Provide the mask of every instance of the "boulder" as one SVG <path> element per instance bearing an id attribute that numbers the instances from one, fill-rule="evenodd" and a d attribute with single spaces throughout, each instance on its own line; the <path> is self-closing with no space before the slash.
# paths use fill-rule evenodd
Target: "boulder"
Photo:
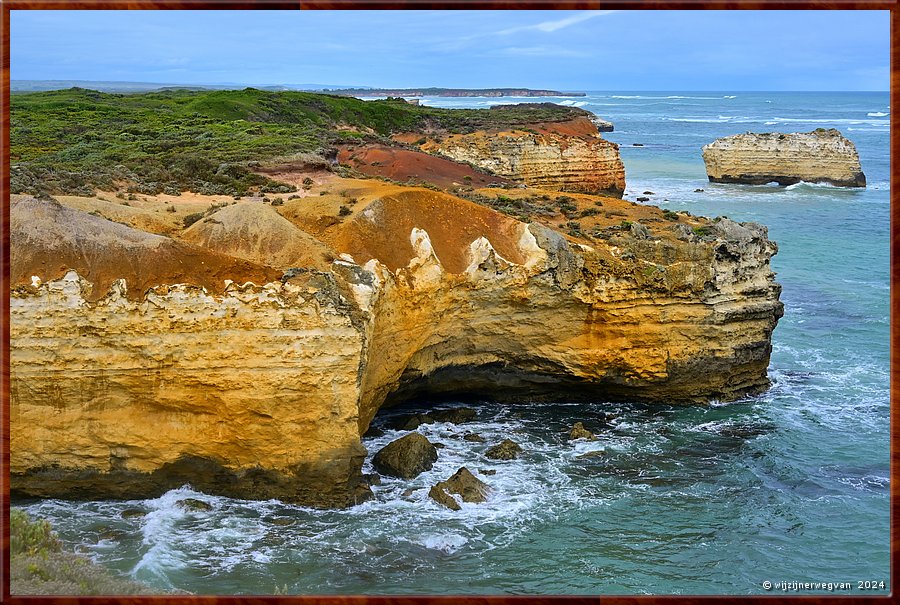
<path id="1" fill-rule="evenodd" d="M 436 448 L 422 434 L 412 432 L 390 443 L 376 453 L 373 459 L 373 464 L 380 474 L 407 479 L 411 479 L 423 472 L 431 469 L 438 456 Z"/>
<path id="2" fill-rule="evenodd" d="M 459 510 L 460 506 L 451 494 L 459 495 L 464 502 L 475 503 L 484 502 L 491 491 L 488 485 L 476 478 L 466 467 L 462 467 L 448 479 L 433 486 L 429 492 L 429 496 L 439 503 L 453 510 Z"/>
<path id="3" fill-rule="evenodd" d="M 461 509 L 461 508 L 455 498 L 442 489 L 436 484 L 430 488 L 428 496 L 440 504 L 452 510 L 457 511 Z"/>
<path id="4" fill-rule="evenodd" d="M 487 458 L 498 460 L 511 460 L 517 458 L 522 449 L 517 443 L 509 439 L 505 439 L 500 443 L 488 449 L 485 454 Z"/>
<path id="5" fill-rule="evenodd" d="M 466 407 L 461 407 L 445 410 L 432 410 L 428 415 L 436 421 L 456 424 L 460 424 L 473 421 L 477 418 L 477 413 L 474 409 Z"/>
<path id="6" fill-rule="evenodd" d="M 581 422 L 576 422 L 573 426 L 569 433 L 568 438 L 570 440 L 585 439 L 589 441 L 592 441 L 596 439 L 595 435 L 590 431 L 586 429 Z"/>
<path id="7" fill-rule="evenodd" d="M 388 427 L 397 430 L 403 430 L 412 431 L 419 427 L 420 425 L 433 423 L 435 420 L 430 414 L 420 414 L 416 414 L 402 415 L 390 421 Z"/>
<path id="8" fill-rule="evenodd" d="M 375 438 L 380 437 L 384 435 L 384 431 L 374 426 L 370 426 L 367 431 L 363 434 L 362 438 Z"/>
<path id="9" fill-rule="evenodd" d="M 485 439 L 480 435 L 476 433 L 467 433 L 462 437 L 466 441 L 480 443 L 484 443 Z"/>

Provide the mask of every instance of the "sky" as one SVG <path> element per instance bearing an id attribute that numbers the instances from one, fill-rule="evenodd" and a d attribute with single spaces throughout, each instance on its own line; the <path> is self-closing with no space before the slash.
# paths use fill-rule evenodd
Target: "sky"
<path id="1" fill-rule="evenodd" d="M 11 79 L 128 81 L 172 84 L 319 85 L 390 87 L 526 87 L 571 91 L 654 90 L 693 91 L 814 90 L 837 91 L 889 90 L 889 11 L 208 11 L 61 11 L 13 10 L 10 19 Z"/>

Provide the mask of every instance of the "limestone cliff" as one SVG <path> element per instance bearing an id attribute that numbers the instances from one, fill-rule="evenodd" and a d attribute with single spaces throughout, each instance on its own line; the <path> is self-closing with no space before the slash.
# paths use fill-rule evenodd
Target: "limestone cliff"
<path id="1" fill-rule="evenodd" d="M 278 210 L 289 223 L 340 256 L 324 271 L 296 268 L 273 280 L 271 270 L 227 255 L 257 260 L 273 252 L 271 239 L 248 244 L 231 237 L 247 224 L 234 218 L 243 204 L 228 208 L 221 221 L 184 234 L 208 249 L 193 269 L 223 281 L 204 285 L 181 273 L 168 274 L 165 262 L 152 272 L 153 256 L 141 257 L 146 233 L 31 198 L 12 205 L 13 290 L 11 300 L 11 486 L 12 494 L 73 497 L 148 497 L 187 482 L 206 492 L 249 498 L 277 498 L 314 506 L 348 506 L 369 494 L 360 472 L 364 452 L 360 438 L 379 409 L 418 395 L 474 392 L 499 399 L 556 397 L 671 402 L 725 400 L 766 389 L 771 334 L 782 311 L 769 261 L 776 248 L 759 225 L 704 221 L 698 226 L 665 220 L 659 209 L 634 206 L 644 224 L 618 225 L 622 214 L 613 214 L 602 238 L 577 243 L 539 223 L 527 224 L 455 197 L 426 189 L 354 183 L 349 191 L 360 200 L 348 216 L 337 216 L 338 201 L 325 196 L 290 201 Z M 69 255 L 60 263 L 41 265 L 55 241 L 40 234 L 64 213 L 71 242 L 96 241 L 85 256 Z M 255 211 L 252 221 L 278 226 L 287 251 L 295 245 L 293 227 Z M 121 280 L 95 267 L 114 267 L 113 251 L 123 260 Z M 175 245 L 198 249 L 163 237 L 162 250 Z M 255 270 L 257 283 L 242 282 Z M 203 267 L 216 258 L 213 274 Z"/>
<path id="2" fill-rule="evenodd" d="M 538 124 L 526 129 L 513 129 L 502 131 L 488 131 L 482 130 L 467 134 L 449 134 L 438 143 L 428 144 L 422 148 L 458 161 L 470 163 L 497 175 L 525 185 L 573 192 L 598 193 L 621 196 L 625 188 L 624 166 L 619 155 L 618 145 L 600 138 L 596 124 L 589 117 L 578 117 L 565 122 Z"/>
<path id="3" fill-rule="evenodd" d="M 846 187 L 865 187 L 866 180 L 861 168 L 858 153 L 853 143 L 844 137 L 835 129 L 819 129 L 806 133 L 745 133 L 719 139 L 703 147 L 703 155 L 709 180 L 713 182 L 757 184 L 776 182 L 782 185 L 790 185 L 801 181 L 812 182 L 823 182 Z"/>

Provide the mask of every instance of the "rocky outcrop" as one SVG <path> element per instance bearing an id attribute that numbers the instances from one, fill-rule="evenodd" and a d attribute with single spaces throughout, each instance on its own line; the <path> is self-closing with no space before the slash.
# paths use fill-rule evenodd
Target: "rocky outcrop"
<path id="1" fill-rule="evenodd" d="M 581 422 L 575 422 L 569 433 L 568 438 L 570 440 L 585 439 L 589 441 L 595 440 L 595 435 L 590 431 L 585 428 Z"/>
<path id="2" fill-rule="evenodd" d="M 460 510 L 460 506 L 453 494 L 459 495 L 464 503 L 484 503 L 491 491 L 489 486 L 477 478 L 466 467 L 462 467 L 448 479 L 433 485 L 429 492 L 429 497 L 442 505 L 455 511 Z"/>
<path id="3" fill-rule="evenodd" d="M 504 439 L 502 442 L 489 448 L 485 453 L 485 457 L 496 460 L 511 460 L 517 458 L 522 449 L 517 443 L 509 439 Z"/>
<path id="4" fill-rule="evenodd" d="M 408 434 L 401 438 L 390 443 L 376 453 L 373 459 L 373 464 L 380 473 L 392 476 L 408 479 L 414 478 L 423 472 L 431 469 L 438 456 L 435 446 L 429 442 L 427 438 L 420 434 L 414 432 Z"/>
<path id="5" fill-rule="evenodd" d="M 630 400 L 685 403 L 734 398 L 766 389 L 771 333 L 782 310 L 769 261 L 776 248 L 762 226 L 722 221 L 665 222 L 657 209 L 614 201 L 648 226 L 639 236 L 617 225 L 623 216 L 613 214 L 600 239 L 578 243 L 543 225 L 523 222 L 440 192 L 356 180 L 347 193 L 360 200 L 346 217 L 336 211 L 348 197 L 335 195 L 289 201 L 277 210 L 282 217 L 338 254 L 324 272 L 310 267 L 285 272 L 225 254 L 234 243 L 226 231 L 241 222 L 224 221 L 196 241 L 214 249 L 148 234 L 45 201 L 17 200 L 11 207 L 12 290 L 10 304 L 10 488 L 16 496 L 142 498 L 188 483 L 203 492 L 243 498 L 275 498 L 315 506 L 349 506 L 371 494 L 361 472 L 365 452 L 360 439 L 380 408 L 420 396 L 472 393 L 498 400 Z M 258 259 L 256 247 L 238 249 Z"/>
<path id="6" fill-rule="evenodd" d="M 424 145 L 423 149 L 463 162 L 470 163 L 501 177 L 530 186 L 573 192 L 600 193 L 621 197 L 625 187 L 624 166 L 619 155 L 618 145 L 600 138 L 596 124 L 589 117 L 578 117 L 568 121 L 535 125 L 527 129 L 513 129 L 502 131 L 478 131 L 468 134 L 449 134 L 441 142 Z"/>
<path id="7" fill-rule="evenodd" d="M 703 155 L 709 180 L 713 182 L 730 183 L 761 184 L 776 182 L 783 186 L 801 182 L 823 182 L 845 187 L 865 187 L 866 182 L 855 146 L 836 129 L 818 129 L 807 133 L 745 133 L 719 139 L 703 147 Z"/>

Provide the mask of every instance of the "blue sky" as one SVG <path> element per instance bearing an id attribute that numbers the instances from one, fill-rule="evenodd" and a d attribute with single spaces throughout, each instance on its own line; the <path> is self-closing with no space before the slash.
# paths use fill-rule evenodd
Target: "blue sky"
<path id="1" fill-rule="evenodd" d="M 889 11 L 11 11 L 11 78 L 16 79 L 66 79 L 171 83 L 267 85 L 308 83 L 384 87 L 440 86 L 449 87 L 524 87 L 569 90 L 889 90 Z"/>

